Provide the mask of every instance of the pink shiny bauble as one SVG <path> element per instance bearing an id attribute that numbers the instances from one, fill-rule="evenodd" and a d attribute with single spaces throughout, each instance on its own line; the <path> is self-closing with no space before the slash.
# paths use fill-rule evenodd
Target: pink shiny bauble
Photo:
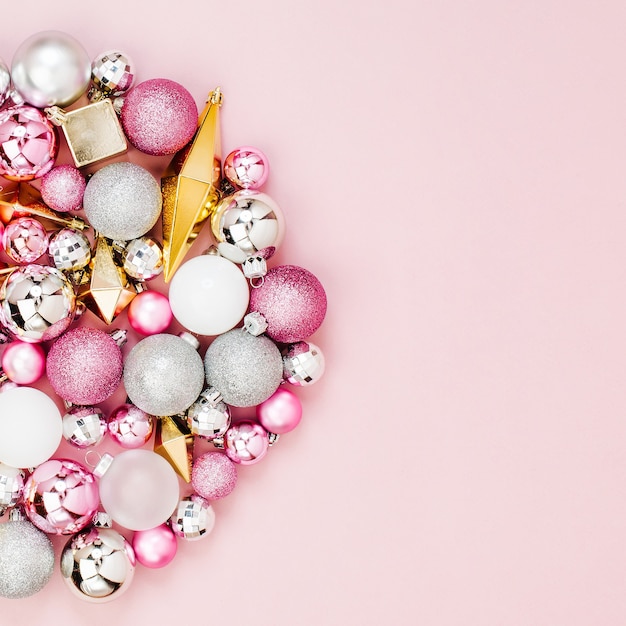
<path id="1" fill-rule="evenodd" d="M 211 500 L 218 499 L 226 496 L 232 492 L 236 485 L 237 479 L 237 473 L 236 466 L 230 458 L 221 452 L 208 452 L 196 458 L 193 464 L 191 483 L 196 493 L 206 499 Z"/>
<path id="2" fill-rule="evenodd" d="M 163 567 L 172 561 L 177 551 L 177 539 L 170 527 L 166 524 L 161 524 L 155 528 L 144 530 L 135 531 L 132 540 L 132 546 L 134 550 L 137 561 L 143 565 L 150 568 L 158 568 Z"/>
<path id="3" fill-rule="evenodd" d="M 27 479 L 24 489 L 24 506 L 26 514 L 32 523 L 43 531 L 50 534 L 72 534 L 81 530 L 89 524 L 99 505 L 99 489 L 94 475 L 78 462 L 68 459 L 51 459 L 39 465 Z"/>
<path id="4" fill-rule="evenodd" d="M 250 465 L 259 462 L 266 454 L 268 450 L 269 444 L 268 432 L 259 424 L 248 420 L 244 420 L 232 426 L 227 432 L 225 436 L 225 451 L 229 458 L 236 463 L 244 465 Z"/>
<path id="5" fill-rule="evenodd" d="M 58 143 L 56 129 L 41 111 L 28 105 L 21 105 L 0 110 L 0 175 L 10 180 L 19 181 L 27 181 L 44 176 L 53 167 L 58 151 Z"/>
<path id="6" fill-rule="evenodd" d="M 224 161 L 224 176 L 236 187 L 242 189 L 259 189 L 267 180 L 269 173 L 269 163 L 267 158 L 263 152 L 256 148 L 249 146 L 242 146 L 229 153 Z"/>
<path id="7" fill-rule="evenodd" d="M 283 434 L 292 431 L 300 422 L 302 415 L 302 407 L 299 398 L 292 392 L 286 388 L 280 387 L 270 398 L 259 404 L 256 408 L 257 417 L 262 426 L 269 432 L 277 434 Z"/>
<path id="8" fill-rule="evenodd" d="M 33 263 L 48 251 L 48 235 L 45 229 L 41 223 L 35 219 L 28 217 L 21 217 L 11 221 L 5 228 L 2 239 L 4 251 L 10 259 L 19 264 L 28 264 Z"/>
<path id="9" fill-rule="evenodd" d="M 319 280 L 309 270 L 293 265 L 282 265 L 269 269 L 261 286 L 251 290 L 250 301 L 250 312 L 259 312 L 264 316 L 268 324 L 266 334 L 278 343 L 293 343 L 307 338 L 319 328 L 325 318 L 327 307 L 327 300 L 325 291 Z"/>
<path id="10" fill-rule="evenodd" d="M 174 81 L 166 79 L 150 79 L 139 84 L 129 91 L 125 98 L 121 114 L 121 119 L 124 131 L 130 143 L 140 151 L 150 155 L 159 156 L 173 154 L 182 148 L 192 139 L 198 124 L 198 110 L 194 98 L 186 88 Z"/>
<path id="11" fill-rule="evenodd" d="M 115 441 L 122 447 L 128 449 L 140 448 L 149 440 L 153 432 L 154 424 L 154 418 L 131 403 L 126 403 L 116 408 L 110 415 L 108 419 L 108 431 L 111 437 Z"/>
<path id="12" fill-rule="evenodd" d="M 15 383 L 23 385 L 29 385 L 37 381 L 43 374 L 45 369 L 46 359 L 45 353 L 39 344 L 26 343 L 16 340 L 6 346 L 1 360 L 2 369 L 8 378 Z"/>
<path id="13" fill-rule="evenodd" d="M 161 333 L 167 329 L 171 322 L 173 316 L 168 297 L 157 291 L 144 291 L 137 295 L 131 302 L 128 308 L 128 319 L 131 326 L 135 331 L 143 335 L 151 335 Z"/>
<path id="14" fill-rule="evenodd" d="M 104 401 L 114 393 L 120 384 L 123 370 L 123 362 L 121 350 L 115 341 L 106 333 L 98 329 L 87 327 L 72 328 L 53 343 L 47 357 L 46 370 L 49 381 L 55 392 L 63 399 L 77 405 L 93 405 Z"/>
<path id="15" fill-rule="evenodd" d="M 86 188 L 86 180 L 80 171 L 75 167 L 68 164 L 64 164 L 55 167 L 42 177 L 40 189 L 43 201 L 51 208 L 60 212 L 76 211 L 82 207 L 83 196 Z"/>

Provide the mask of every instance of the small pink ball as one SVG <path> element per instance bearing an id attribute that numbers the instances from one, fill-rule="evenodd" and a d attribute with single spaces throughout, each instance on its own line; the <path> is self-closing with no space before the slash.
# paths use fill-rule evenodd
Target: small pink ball
<path id="1" fill-rule="evenodd" d="M 327 299 L 325 291 L 319 280 L 309 270 L 293 265 L 281 265 L 273 268 L 268 271 L 261 286 L 251 290 L 250 301 L 250 312 L 259 312 L 264 316 L 268 324 L 266 334 L 275 341 L 281 343 L 293 343 L 307 338 L 317 330 L 325 318 L 327 307 Z"/>
<path id="2" fill-rule="evenodd" d="M 9 380 L 22 385 L 29 385 L 37 381 L 42 376 L 45 369 L 46 361 L 45 353 L 39 344 L 35 344 L 27 343 L 16 340 L 6 347 L 2 356 L 2 368 Z"/>
<path id="3" fill-rule="evenodd" d="M 198 124 L 198 110 L 194 99 L 190 92 L 177 82 L 166 79 L 150 79 L 139 84 L 131 90 L 125 98 L 121 114 L 121 119 L 124 131 L 130 142 L 139 150 L 147 154 L 157 156 L 173 154 L 182 148 L 192 139 Z"/>
<path id="4" fill-rule="evenodd" d="M 137 295 L 131 302 L 128 309 L 128 319 L 131 326 L 135 331 L 143 335 L 152 335 L 161 333 L 167 329 L 171 322 L 173 316 L 168 297 L 157 291 L 144 291 Z"/>
<path id="5" fill-rule="evenodd" d="M 292 431 L 300 422 L 302 415 L 302 407 L 299 398 L 291 391 L 281 386 L 271 397 L 258 405 L 256 409 L 257 417 L 262 426 L 269 432 L 277 434 L 283 434 Z"/>
<path id="6" fill-rule="evenodd" d="M 154 421 L 153 417 L 132 404 L 127 403 L 116 408 L 110 415 L 108 421 L 108 431 L 112 439 L 118 443 L 121 447 L 128 449 L 134 449 L 143 446 L 150 438 L 152 434 L 154 426 Z"/>
<path id="7" fill-rule="evenodd" d="M 65 212 L 78 210 L 81 208 L 86 185 L 86 181 L 81 172 L 73 166 L 68 164 L 64 164 L 53 168 L 48 173 L 44 175 L 41 181 L 41 193 L 43 201 L 51 208 L 60 212 Z"/>
<path id="8" fill-rule="evenodd" d="M 206 499 L 211 500 L 218 499 L 229 495 L 236 486 L 237 478 L 237 472 L 235 464 L 224 454 L 220 452 L 208 452 L 198 457 L 193 463 L 191 483 L 196 493 Z"/>
<path id="9" fill-rule="evenodd" d="M 63 399 L 77 405 L 95 405 L 105 400 L 115 392 L 120 383 L 123 370 L 123 362 L 121 350 L 115 341 L 105 332 L 94 328 L 80 327 L 69 330 L 52 345 L 48 354 L 46 365 L 47 377 L 54 391 Z"/>
<path id="10" fill-rule="evenodd" d="M 137 561 L 148 568 L 160 568 L 165 566 L 171 562 L 176 554 L 177 550 L 177 538 L 167 524 L 162 524 L 152 529 L 135 531 L 132 540 L 132 546 L 134 550 Z"/>
<path id="11" fill-rule="evenodd" d="M 224 161 L 224 176 L 236 187 L 242 189 L 259 189 L 267 180 L 269 173 L 269 163 L 267 158 L 263 152 L 256 148 L 249 146 L 242 146 L 229 153 Z"/>
<path id="12" fill-rule="evenodd" d="M 20 217 L 13 220 L 5 227 L 2 239 L 4 250 L 8 257 L 18 264 L 28 264 L 33 263 L 47 252 L 48 248 L 48 235 L 42 224 L 38 221 L 29 217 Z"/>
<path id="13" fill-rule="evenodd" d="M 233 462 L 245 465 L 255 464 L 264 458 L 269 448 L 269 441 L 268 432 L 259 424 L 248 420 L 244 420 L 230 427 L 225 436 L 225 451 L 227 455 Z"/>

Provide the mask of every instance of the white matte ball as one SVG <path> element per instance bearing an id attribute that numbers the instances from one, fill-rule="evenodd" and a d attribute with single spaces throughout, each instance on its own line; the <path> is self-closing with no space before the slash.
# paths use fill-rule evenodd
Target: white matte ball
<path id="1" fill-rule="evenodd" d="M 241 320 L 247 311 L 250 295 L 247 281 L 241 270 L 232 262 L 220 256 L 214 255 L 201 255 L 184 263 L 172 277 L 169 292 L 170 306 L 177 321 L 191 332 L 207 336 L 216 336 L 234 328 Z"/>
<path id="2" fill-rule="evenodd" d="M 54 453 L 61 442 L 63 429 L 60 411 L 54 401 L 44 393 L 34 388 L 24 386 L 6 390 L 0 393 L 0 461 L 13 467 L 22 468 L 34 467 L 49 459 Z"/>
<path id="3" fill-rule="evenodd" d="M 153 175 L 146 169 L 136 164 L 128 162 L 116 162 L 103 167 L 92 176 L 87 184 L 83 199 L 83 207 L 87 218 L 94 229 L 101 235 L 110 239 L 128 241 L 143 236 L 155 225 L 161 213 L 162 199 L 160 187 Z"/>
<path id="4" fill-rule="evenodd" d="M 149 450 L 138 449 L 125 451 L 118 454 L 100 479 L 99 489 L 101 502 L 105 510 L 115 522 L 130 530 L 147 530 L 158 526 L 168 520 L 178 505 L 180 495 L 178 478 L 172 467 L 164 458 Z"/>

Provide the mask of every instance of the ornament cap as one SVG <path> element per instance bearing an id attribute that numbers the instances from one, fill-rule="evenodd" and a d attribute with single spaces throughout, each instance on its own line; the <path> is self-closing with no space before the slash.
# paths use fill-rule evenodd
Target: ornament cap
<path id="1" fill-rule="evenodd" d="M 109 453 L 104 453 L 94 468 L 92 473 L 98 478 L 101 478 L 108 470 L 111 466 L 115 458 Z"/>

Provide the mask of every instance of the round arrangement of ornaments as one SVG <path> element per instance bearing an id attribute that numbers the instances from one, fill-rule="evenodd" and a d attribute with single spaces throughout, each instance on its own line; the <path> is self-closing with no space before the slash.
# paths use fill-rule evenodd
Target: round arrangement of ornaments
<path id="1" fill-rule="evenodd" d="M 173 561 L 179 542 L 207 538 L 216 522 L 212 501 L 228 496 L 236 486 L 239 466 L 260 462 L 280 436 L 294 429 L 303 416 L 297 388 L 315 383 L 324 374 L 324 354 L 310 339 L 324 321 L 327 304 L 325 289 L 313 273 L 299 266 L 272 264 L 272 257 L 285 236 L 285 218 L 278 204 L 262 190 L 269 173 L 268 159 L 258 147 L 240 146 L 221 158 L 220 111 L 224 97 L 219 87 L 210 92 L 202 111 L 184 86 L 165 77 L 136 82 L 134 65 L 123 51 L 110 50 L 91 59 L 79 41 L 63 32 L 49 31 L 33 34 L 16 51 L 10 67 L 0 60 L 0 226 L 3 262 L 0 271 L 1 377 L 0 414 L 0 597 L 23 598 L 41 591 L 56 571 L 78 597 L 94 602 L 112 601 L 128 588 L 138 567 L 159 568 Z M 170 158 L 160 180 L 143 167 L 124 159 L 130 145 L 146 155 Z M 201 255 L 189 254 L 202 228 L 208 228 L 215 243 Z M 107 404 L 121 388 L 127 399 L 110 411 Z M 58 455 L 64 440 L 78 455 Z M 97 452 L 102 441 L 112 442 L 114 452 Z M 67 538 L 58 555 L 51 537 Z M 130 330 L 120 328 L 120 316 L 126 316 Z M 176 334 L 166 332 L 175 323 L 184 330 Z M 237 417 L 239 409 L 247 410 L 247 418 Z"/>

